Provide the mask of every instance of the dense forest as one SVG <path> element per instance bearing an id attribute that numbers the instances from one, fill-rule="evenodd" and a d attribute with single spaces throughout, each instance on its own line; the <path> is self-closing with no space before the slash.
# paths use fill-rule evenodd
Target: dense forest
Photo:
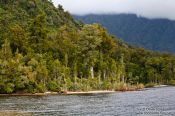
<path id="1" fill-rule="evenodd" d="M 93 14 L 95 15 L 75 16 L 74 17 L 78 20 L 80 20 L 86 23 L 90 24 L 95 23 L 99 23 L 103 25 L 110 33 L 122 39 L 126 42 L 133 45 L 143 47 L 147 49 L 166 52 L 175 53 L 175 46 L 174 48 L 175 42 L 175 30 L 175 21 L 166 19 L 148 19 L 143 17 L 137 16 L 133 14 L 111 14 L 107 15 L 100 14 L 102 15 L 97 15 Z"/>
<path id="2" fill-rule="evenodd" d="M 129 45 L 110 35 L 103 27 L 98 24 L 84 24 L 73 19 L 69 13 L 64 11 L 63 7 L 59 5 L 56 9 L 52 2 L 47 0 L 0 0 L 0 93 L 15 93 L 19 92 L 28 93 L 32 93 L 50 91 L 54 91 L 58 92 L 63 91 L 76 91 L 99 90 L 119 90 L 123 87 L 129 86 L 133 88 L 135 84 L 138 89 L 140 84 L 175 84 L 175 57 L 169 54 L 163 54 L 146 50 L 142 48 L 136 48 Z"/>

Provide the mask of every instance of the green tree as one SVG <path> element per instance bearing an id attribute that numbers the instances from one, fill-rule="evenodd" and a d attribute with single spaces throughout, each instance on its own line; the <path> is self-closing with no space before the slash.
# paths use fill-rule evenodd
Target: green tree
<path id="1" fill-rule="evenodd" d="M 48 33 L 48 29 L 46 27 L 46 15 L 44 14 L 40 14 L 42 15 L 38 15 L 31 23 L 29 29 L 29 44 L 34 51 L 35 49 L 35 52 L 37 52 L 41 53 L 47 50 L 48 45 L 47 41 Z"/>

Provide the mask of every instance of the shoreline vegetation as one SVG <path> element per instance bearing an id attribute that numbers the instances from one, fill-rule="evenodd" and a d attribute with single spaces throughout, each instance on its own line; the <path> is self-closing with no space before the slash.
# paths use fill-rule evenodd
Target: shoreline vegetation
<path id="1" fill-rule="evenodd" d="M 122 84 L 115 89 L 109 90 L 97 90 L 81 91 L 59 91 L 61 92 L 48 91 L 41 93 L 20 93 L 4 94 L 0 94 L 0 98 L 2 96 L 43 96 L 58 95 L 82 95 L 97 94 L 107 94 L 119 92 L 123 92 L 136 91 L 142 91 L 146 88 L 159 88 L 171 86 L 171 85 L 154 84 L 151 83 L 149 84 L 148 84 L 144 86 L 143 84 L 133 85 Z"/>
<path id="2" fill-rule="evenodd" d="M 0 98 L 2 96 L 43 96 L 58 95 L 83 95 L 98 94 L 107 94 L 119 92 L 123 92 L 136 91 L 142 91 L 146 88 L 158 88 L 167 87 L 171 85 L 160 85 L 156 84 L 153 86 L 145 87 L 141 85 L 137 86 L 133 86 L 131 87 L 130 85 L 130 88 L 126 87 L 127 88 L 120 88 L 120 90 L 99 90 L 83 91 L 67 91 L 55 92 L 49 91 L 42 93 L 21 93 L 5 94 L 0 94 Z"/>
<path id="3" fill-rule="evenodd" d="M 120 84 L 116 89 L 106 90 L 95 90 L 79 91 L 62 91 L 58 92 L 48 91 L 41 93 L 20 93 L 4 94 L 0 94 L 0 96 L 41 96 L 56 95 L 79 95 L 94 94 L 106 94 L 118 92 L 134 91 L 140 91 L 144 89 L 144 85 L 142 84 L 134 85 L 124 84 Z"/>
<path id="4" fill-rule="evenodd" d="M 64 91 L 60 93 L 56 92 L 50 92 L 50 91 L 43 93 L 33 93 L 35 94 L 29 93 L 24 93 L 20 94 L 16 93 L 12 94 L 0 94 L 0 96 L 42 96 L 57 95 L 77 95 L 92 94 L 105 94 L 110 93 L 114 93 L 117 91 L 109 90 L 100 90 L 96 91 L 75 91 L 77 92 L 73 91 Z"/>

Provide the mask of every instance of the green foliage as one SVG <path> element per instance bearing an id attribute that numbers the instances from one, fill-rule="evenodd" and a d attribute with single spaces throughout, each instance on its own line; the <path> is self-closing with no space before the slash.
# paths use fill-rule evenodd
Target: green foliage
<path id="1" fill-rule="evenodd" d="M 58 92 L 62 91 L 61 90 L 61 89 L 58 84 L 54 81 L 49 81 L 47 84 L 48 90 Z"/>
<path id="2" fill-rule="evenodd" d="M 153 87 L 157 85 L 156 84 L 151 82 L 149 83 L 148 83 L 144 86 L 147 88 Z"/>
<path id="3" fill-rule="evenodd" d="M 45 86 L 43 83 L 38 83 L 37 86 L 37 92 L 42 93 L 46 91 Z"/>
<path id="4" fill-rule="evenodd" d="M 8 83 L 5 85 L 4 92 L 7 93 L 12 93 L 14 90 L 14 84 L 12 83 Z"/>
<path id="5" fill-rule="evenodd" d="M 170 80 L 168 84 L 171 85 L 173 85 L 174 87 L 175 83 L 175 80 Z"/>
<path id="6" fill-rule="evenodd" d="M 115 90 L 118 91 L 130 91 L 141 90 L 145 87 L 144 86 L 143 84 L 138 84 L 134 85 L 123 83 L 118 83 L 117 85 L 116 83 Z"/>
<path id="7" fill-rule="evenodd" d="M 175 58 L 173 55 L 157 53 L 138 48 L 131 47 L 109 35 L 105 29 L 98 24 L 88 25 L 76 23 L 68 13 L 60 6 L 56 9 L 51 3 L 46 0 L 41 1 L 33 0 L 20 0 L 16 1 L 13 1 L 19 8 L 13 10 L 12 3 L 10 2 L 2 2 L 0 12 L 10 12 L 11 15 L 2 15 L 7 18 L 6 20 L 0 15 L 0 89 L 0 93 L 5 93 L 26 92 L 31 93 L 51 91 L 61 92 L 62 91 L 84 91 L 105 89 L 106 90 L 133 90 L 143 88 L 142 83 L 146 84 L 150 83 L 165 84 L 173 84 L 175 79 Z M 18 10 L 23 12 L 23 16 L 17 13 Z M 2 32 L 6 29 L 6 33 Z M 4 24 L 9 24 L 5 26 Z"/>
<path id="8" fill-rule="evenodd" d="M 111 90 L 112 88 L 112 83 L 108 81 L 104 81 L 102 84 L 102 88 L 105 90 Z"/>
<path id="9" fill-rule="evenodd" d="M 33 93 L 37 92 L 37 88 L 35 83 L 33 82 L 29 82 L 29 84 L 27 86 L 27 92 L 29 93 Z"/>

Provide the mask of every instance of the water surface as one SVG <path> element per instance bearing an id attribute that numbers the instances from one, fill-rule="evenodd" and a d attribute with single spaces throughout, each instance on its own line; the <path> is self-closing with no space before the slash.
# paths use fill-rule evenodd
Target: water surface
<path id="1" fill-rule="evenodd" d="M 0 97 L 0 112 L 5 111 L 14 111 L 26 113 L 32 113 L 32 115 L 37 116 L 67 116 L 71 115 L 86 116 L 175 116 L 175 87 L 166 87 L 162 88 L 153 88 L 147 89 L 143 91 L 127 92 L 120 92 L 108 94 L 102 94 L 80 95 L 75 95 L 41 96 L 30 96 L 4 97 Z"/>

